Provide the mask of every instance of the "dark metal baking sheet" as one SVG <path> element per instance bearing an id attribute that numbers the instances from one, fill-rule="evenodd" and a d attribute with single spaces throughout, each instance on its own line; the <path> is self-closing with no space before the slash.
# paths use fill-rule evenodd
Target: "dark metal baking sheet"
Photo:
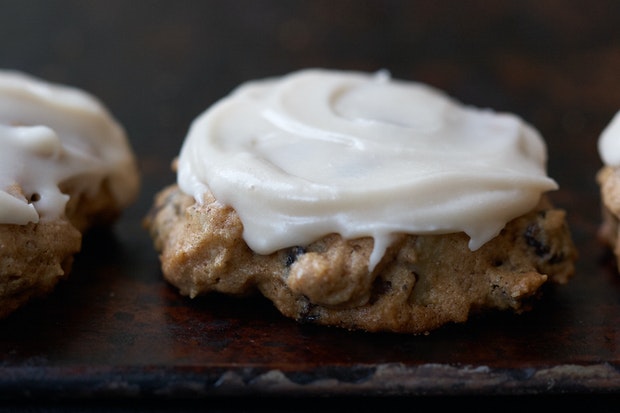
<path id="1" fill-rule="evenodd" d="M 620 104 L 617 14 L 618 3 L 602 1 L 598 13 L 582 6 L 586 3 L 522 2 L 442 2 L 438 4 L 407 2 L 341 2 L 251 2 L 157 3 L 149 7 L 131 2 L 91 2 L 49 1 L 28 10 L 26 1 L 6 4 L 10 15 L 23 16 L 0 26 L 4 48 L 1 65 L 86 88 L 101 98 L 125 125 L 139 157 L 144 180 L 140 197 L 112 230 L 89 233 L 70 277 L 49 296 L 0 321 L 0 400 L 119 398 L 123 399 L 282 396 L 363 396 L 611 394 L 620 391 L 620 280 L 610 254 L 595 238 L 600 218 L 595 173 L 600 166 L 595 140 Z M 549 171 L 562 187 L 552 195 L 555 203 L 566 210 L 580 256 L 575 277 L 569 284 L 547 291 L 533 311 L 522 315 L 490 314 L 420 336 L 363 333 L 299 324 L 283 317 L 262 297 L 240 299 L 215 295 L 189 300 L 163 281 L 156 253 L 141 223 L 156 191 L 175 179 L 169 168 L 192 118 L 242 80 L 284 73 L 307 65 L 370 70 L 387 67 L 398 77 L 429 82 L 466 102 L 517 113 L 539 128 L 549 145 Z M 19 38 L 19 45 L 7 42 L 7 38 Z M 38 24 L 25 28 L 28 18 Z"/>

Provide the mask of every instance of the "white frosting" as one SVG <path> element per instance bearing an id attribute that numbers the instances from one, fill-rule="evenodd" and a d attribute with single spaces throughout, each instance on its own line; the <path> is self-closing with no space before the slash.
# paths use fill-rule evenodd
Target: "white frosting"
<path id="1" fill-rule="evenodd" d="M 125 206 L 134 200 L 139 184 L 136 166 L 124 131 L 97 99 L 81 90 L 62 85 L 52 84 L 22 73 L 0 70 L 0 224 L 24 224 L 54 219 L 62 215 L 69 196 L 60 192 L 59 185 L 70 180 L 72 186 L 80 193 L 96 193 L 104 179 L 108 179 L 112 193 L 120 207 Z M 16 186 L 20 186 L 26 201 L 16 193 Z"/>
<path id="2" fill-rule="evenodd" d="M 618 111 L 608 125 L 601 134 L 598 141 L 598 151 L 605 165 L 615 167 L 620 166 L 620 111 Z"/>
<path id="3" fill-rule="evenodd" d="M 244 227 L 244 239 L 255 252 L 265 254 L 287 247 L 307 244 L 327 234 L 338 233 L 347 239 L 371 235 L 376 243 L 368 265 L 372 269 L 380 260 L 394 233 L 439 234 L 464 231 L 470 238 L 469 246 L 473 251 L 497 235 L 507 222 L 535 207 L 542 193 L 559 187 L 546 174 L 546 147 L 538 132 L 515 116 L 464 106 L 437 90 L 423 84 L 394 80 L 384 71 L 374 74 L 308 69 L 277 78 L 248 82 L 214 105 L 194 120 L 181 150 L 178 162 L 178 185 L 199 202 L 208 188 L 220 202 L 232 206 L 239 215 Z"/>

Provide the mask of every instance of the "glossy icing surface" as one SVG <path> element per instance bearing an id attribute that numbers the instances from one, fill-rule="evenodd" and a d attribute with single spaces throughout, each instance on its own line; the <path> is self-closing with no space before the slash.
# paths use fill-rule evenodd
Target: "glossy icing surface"
<path id="1" fill-rule="evenodd" d="M 423 84 L 392 79 L 387 72 L 367 73 L 307 69 L 284 76 L 245 83 L 197 117 L 190 129 L 180 153 L 178 165 L 178 181 L 180 188 L 201 202 L 204 191 L 210 190 L 219 202 L 230 205 L 237 211 L 244 225 L 244 239 L 255 252 L 266 254 L 287 247 L 306 244 L 330 233 L 338 233 L 347 238 L 372 236 L 376 244 L 369 264 L 371 268 L 380 260 L 394 233 L 438 234 L 464 231 L 470 238 L 470 249 L 476 249 L 498 234 L 508 221 L 532 209 L 545 191 L 557 189 L 557 183 L 546 175 L 546 146 L 538 132 L 516 116 L 463 105 L 442 92 Z"/>

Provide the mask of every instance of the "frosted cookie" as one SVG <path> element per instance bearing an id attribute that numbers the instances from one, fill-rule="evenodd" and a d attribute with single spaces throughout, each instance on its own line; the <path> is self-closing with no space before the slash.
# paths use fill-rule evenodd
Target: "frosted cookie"
<path id="1" fill-rule="evenodd" d="M 300 322 L 371 331 L 387 331 L 417 334 L 425 333 L 449 323 L 464 322 L 473 314 L 491 310 L 511 310 L 517 313 L 528 310 L 547 284 L 564 284 L 573 276 L 576 253 L 563 211 L 553 207 L 545 194 L 559 187 L 546 173 L 546 145 L 537 131 L 514 115 L 467 107 L 427 85 L 392 79 L 385 71 L 374 74 L 308 69 L 284 76 L 245 83 L 194 119 L 174 166 L 178 181 L 160 192 L 144 222 L 160 255 L 164 277 L 183 294 L 192 297 L 213 292 L 241 295 L 261 292 L 285 315 Z"/>
<path id="2" fill-rule="evenodd" d="M 603 163 L 603 165 L 597 174 L 596 178 L 599 185 L 601 199 L 602 221 L 599 231 L 599 237 L 602 242 L 613 250 L 617 263 L 620 263 L 620 246 L 619 242 L 620 230 L 619 220 L 620 216 L 620 112 L 619 110 L 601 134 L 598 141 L 598 151 Z"/>
<path id="3" fill-rule="evenodd" d="M 58 282 L 70 273 L 75 253 L 80 252 L 83 234 L 92 227 L 112 224 L 137 195 L 139 182 L 137 166 L 124 130 L 97 99 L 84 91 L 64 85 L 53 84 L 20 72 L 0 70 L 0 317 L 5 317 L 34 298 L 49 294 Z"/>

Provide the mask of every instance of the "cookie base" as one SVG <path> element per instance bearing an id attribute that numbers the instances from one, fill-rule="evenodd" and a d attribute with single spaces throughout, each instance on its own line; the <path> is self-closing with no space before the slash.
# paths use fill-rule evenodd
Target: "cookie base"
<path id="1" fill-rule="evenodd" d="M 157 194 L 153 207 L 144 220 L 160 257 L 164 277 L 183 294 L 192 297 L 214 292 L 243 296 L 259 292 L 272 301 L 281 313 L 302 323 L 312 323 L 373 332 L 384 331 L 414 334 L 423 334 L 449 323 L 464 323 L 472 314 L 492 310 L 509 310 L 519 313 L 530 309 L 546 284 L 565 284 L 572 277 L 577 253 L 568 228 L 563 210 L 555 209 L 545 197 L 535 210 L 510 222 L 498 236 L 474 252 L 469 249 L 467 236 L 462 233 L 439 235 L 398 235 L 374 271 L 368 272 L 368 263 L 373 244 L 372 238 L 347 240 L 334 233 L 308 245 L 287 248 L 268 255 L 255 254 L 242 239 L 242 224 L 234 210 L 217 202 L 210 193 L 205 195 L 205 202 L 200 206 L 173 184 Z"/>

